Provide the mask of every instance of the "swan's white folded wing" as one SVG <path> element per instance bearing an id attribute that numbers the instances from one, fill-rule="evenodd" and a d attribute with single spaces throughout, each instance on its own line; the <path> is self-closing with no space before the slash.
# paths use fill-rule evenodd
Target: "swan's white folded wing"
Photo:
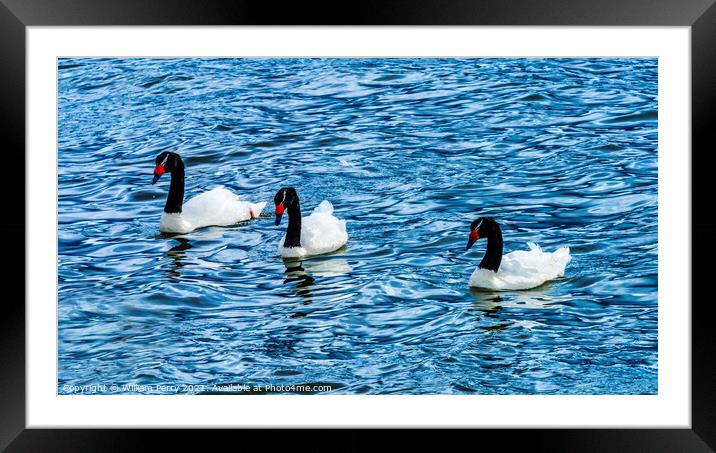
<path id="1" fill-rule="evenodd" d="M 334 209 L 332 204 L 327 200 L 323 200 L 312 212 L 312 214 L 333 214 Z"/>
<path id="2" fill-rule="evenodd" d="M 226 226 L 251 218 L 250 203 L 241 201 L 238 196 L 229 190 L 222 187 L 218 187 L 200 194 L 186 202 L 183 208 L 183 213 L 184 218 L 197 228 L 211 225 Z"/>

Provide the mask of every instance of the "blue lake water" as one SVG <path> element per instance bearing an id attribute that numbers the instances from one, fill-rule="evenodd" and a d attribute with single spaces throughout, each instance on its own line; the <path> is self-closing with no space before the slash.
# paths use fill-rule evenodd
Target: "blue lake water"
<path id="1" fill-rule="evenodd" d="M 156 384 L 181 384 L 180 393 L 213 392 L 216 384 L 295 386 L 319 384 L 330 386 L 332 393 L 363 394 L 654 394 L 657 390 L 657 59 L 61 59 L 58 63 L 58 230 L 59 252 L 58 393 L 77 393 L 69 386 L 106 385 L 99 393 L 175 393 Z M 573 257 L 564 277 L 528 291 L 498 292 L 468 288 L 468 279 L 485 252 L 484 240 L 465 252 L 470 221 L 488 214 L 501 223 L 506 253 L 536 242 L 548 251 L 567 244 Z M 210 227 L 177 237 L 158 233 L 170 178 L 150 186 L 155 156 L 165 149 L 180 153 L 186 165 L 186 199 L 221 184 L 252 202 L 268 201 L 264 218 L 229 227 Z M 287 263 L 276 254 L 286 224 L 273 226 L 273 194 L 282 186 L 296 186 L 305 216 L 324 199 L 332 201 L 337 217 L 347 220 L 350 243 L 338 253 Z"/>

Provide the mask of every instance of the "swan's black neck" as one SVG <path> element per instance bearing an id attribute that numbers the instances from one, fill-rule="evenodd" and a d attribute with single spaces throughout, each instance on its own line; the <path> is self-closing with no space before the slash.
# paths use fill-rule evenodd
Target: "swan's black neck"
<path id="1" fill-rule="evenodd" d="M 487 237 L 487 246 L 485 255 L 479 265 L 479 268 L 491 270 L 497 272 L 501 263 L 503 248 L 503 240 L 501 231 L 498 225 L 495 225 L 495 230 L 491 235 Z"/>
<path id="2" fill-rule="evenodd" d="M 300 247 L 301 245 L 300 241 L 301 231 L 301 213 L 299 200 L 296 198 L 294 202 L 287 208 L 288 222 L 288 226 L 284 243 L 284 247 Z"/>
<path id="3" fill-rule="evenodd" d="M 177 165 L 171 173 L 171 179 L 169 191 L 166 203 L 164 209 L 164 213 L 181 213 L 183 201 L 185 185 L 185 179 L 184 164 L 179 158 L 177 161 Z"/>

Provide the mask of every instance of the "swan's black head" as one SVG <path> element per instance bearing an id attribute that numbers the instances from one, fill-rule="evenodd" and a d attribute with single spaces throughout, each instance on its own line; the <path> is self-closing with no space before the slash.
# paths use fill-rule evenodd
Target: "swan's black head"
<path id="1" fill-rule="evenodd" d="M 279 225 L 283 214 L 285 209 L 289 208 L 295 204 L 299 201 L 297 193 L 295 189 L 291 187 L 286 187 L 280 189 L 276 194 L 274 198 L 276 219 L 275 217 L 275 225 Z"/>
<path id="2" fill-rule="evenodd" d="M 480 217 L 472 222 L 470 226 L 470 234 L 466 249 L 467 250 L 481 237 L 490 237 L 499 231 L 499 224 L 491 217 Z"/>
<path id="3" fill-rule="evenodd" d="M 155 159 L 156 166 L 154 170 L 154 176 L 151 184 L 155 184 L 161 176 L 163 174 L 166 172 L 172 172 L 176 169 L 183 165 L 181 158 L 177 153 L 165 151 L 158 155 Z"/>

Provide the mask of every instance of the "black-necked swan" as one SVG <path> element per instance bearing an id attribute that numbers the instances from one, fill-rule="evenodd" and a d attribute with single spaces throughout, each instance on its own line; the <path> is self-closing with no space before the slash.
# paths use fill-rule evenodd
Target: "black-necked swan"
<path id="1" fill-rule="evenodd" d="M 179 154 L 166 151 L 159 154 L 155 160 L 156 164 L 152 184 L 155 184 L 164 173 L 169 172 L 171 176 L 169 191 L 160 224 L 160 231 L 164 233 L 187 233 L 196 229 L 208 226 L 229 226 L 245 220 L 258 217 L 265 206 L 266 202 L 255 204 L 239 200 L 239 196 L 221 186 L 195 196 L 183 204 L 185 180 L 184 164 Z"/>
<path id="2" fill-rule="evenodd" d="M 283 213 L 288 212 L 288 225 L 286 233 L 279 243 L 279 254 L 284 257 L 298 257 L 324 254 L 337 250 L 347 243 L 348 237 L 345 220 L 340 220 L 333 215 L 333 205 L 325 199 L 317 206 L 309 216 L 302 218 L 299 199 L 296 190 L 290 186 L 279 190 L 274 197 L 275 209 L 275 225 L 279 226 Z"/>
<path id="3" fill-rule="evenodd" d="M 530 251 L 514 251 L 503 256 L 503 236 L 499 225 L 492 217 L 480 217 L 470 224 L 470 233 L 466 249 L 467 250 L 480 238 L 487 238 L 487 245 L 485 254 L 482 260 L 471 276 L 469 283 L 471 287 L 487 288 L 497 290 L 520 290 L 533 288 L 541 285 L 547 281 L 563 276 L 567 265 L 571 260 L 569 248 L 564 246 L 551 253 L 543 252 L 539 246 L 532 242 L 528 243 Z"/>

